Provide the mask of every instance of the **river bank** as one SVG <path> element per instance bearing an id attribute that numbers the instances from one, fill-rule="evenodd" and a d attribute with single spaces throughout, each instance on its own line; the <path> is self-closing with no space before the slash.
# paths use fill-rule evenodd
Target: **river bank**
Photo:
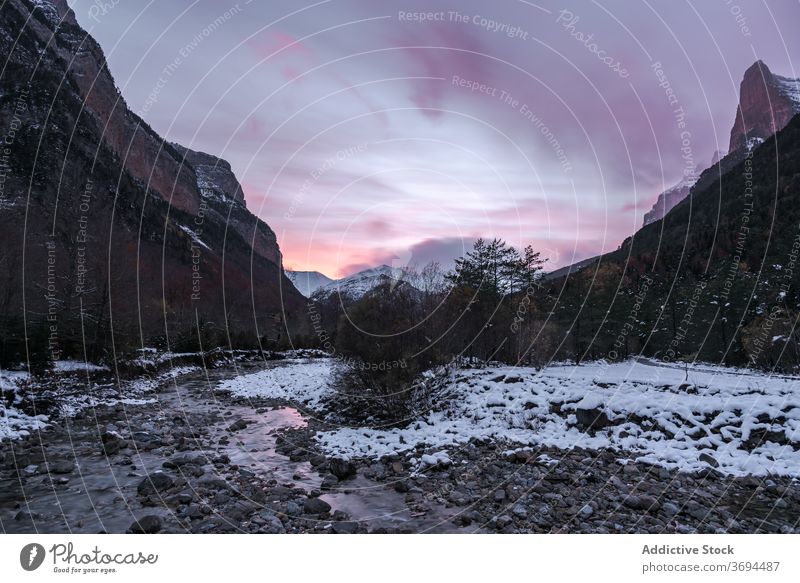
<path id="1" fill-rule="evenodd" d="M 292 358 L 270 362 L 247 361 L 212 369 L 175 369 L 133 399 L 116 400 L 76 410 L 23 437 L 0 443 L 0 525 L 6 533 L 153 532 L 347 533 L 420 532 L 735 532 L 798 532 L 800 485 L 792 474 L 733 475 L 710 455 L 698 469 L 672 468 L 644 461 L 642 453 L 594 444 L 615 427 L 583 429 L 587 442 L 565 447 L 524 445 L 486 433 L 491 426 L 486 418 L 474 423 L 485 433 L 445 437 L 454 427 L 439 423 L 444 434 L 431 438 L 422 421 L 404 428 L 344 427 L 329 420 L 314 392 L 327 381 L 319 374 L 320 359 Z M 547 419 L 539 414 L 534 437 L 548 436 Z M 496 394 L 486 399 L 489 412 L 503 408 Z M 514 387 L 492 371 L 482 372 L 492 382 Z M 354 452 L 373 450 L 374 455 L 345 455 L 344 443 Z M 243 394 L 230 389 L 243 384 L 254 389 Z M 521 411 L 536 411 L 530 404 L 518 403 Z M 387 451 L 386 446 L 397 435 L 397 447 Z M 427 436 L 415 443 L 408 443 L 416 434 Z M 443 419 L 433 410 L 426 419 Z M 473 374 L 465 385 L 478 385 Z M 510 404 L 519 399 L 506 392 Z"/>

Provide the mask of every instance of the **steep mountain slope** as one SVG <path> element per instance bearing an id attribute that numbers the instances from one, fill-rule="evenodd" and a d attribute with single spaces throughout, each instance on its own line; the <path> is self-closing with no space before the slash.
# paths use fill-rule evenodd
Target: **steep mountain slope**
<path id="1" fill-rule="evenodd" d="M 164 142 L 147 124 L 131 112 L 116 88 L 99 45 L 77 24 L 65 0 L 9 0 L 0 5 L 0 52 L 7 56 L 0 70 L 0 131 L 3 135 L 0 229 L 3 233 L 0 262 L 7 276 L 0 283 L 1 360 L 24 360 L 29 357 L 56 358 L 66 355 L 91 358 L 141 344 L 158 344 L 173 347 L 232 342 L 252 345 L 263 339 L 283 339 L 305 301 L 282 272 L 280 252 L 273 231 L 246 209 L 238 182 L 225 161 Z"/>
<path id="2" fill-rule="evenodd" d="M 792 79 L 772 74 L 768 67 L 760 59 L 745 71 L 740 87 L 740 99 L 731 133 L 729 153 L 737 153 L 741 150 L 751 149 L 787 125 L 793 115 L 800 112 L 800 79 Z M 647 225 L 663 217 L 680 202 L 688 196 L 694 183 L 691 179 L 686 179 L 660 194 L 651 211 L 645 214 L 643 225 Z M 709 170 L 723 157 L 720 152 L 715 152 Z"/>
<path id="3" fill-rule="evenodd" d="M 800 305 L 798 256 L 800 248 L 800 116 L 795 116 L 783 130 L 752 151 L 742 150 L 723 159 L 720 164 L 702 174 L 691 196 L 679 204 L 663 219 L 642 228 L 617 251 L 603 256 L 580 272 L 551 283 L 551 300 L 558 303 L 555 317 L 567 331 L 565 345 L 576 355 L 621 357 L 640 351 L 670 360 L 681 357 L 740 364 L 788 367 L 800 361 L 795 326 Z"/>
<path id="4" fill-rule="evenodd" d="M 301 294 L 306 297 L 310 297 L 320 288 L 333 282 L 334 280 L 317 271 L 294 271 L 286 270 L 286 274 Z"/>

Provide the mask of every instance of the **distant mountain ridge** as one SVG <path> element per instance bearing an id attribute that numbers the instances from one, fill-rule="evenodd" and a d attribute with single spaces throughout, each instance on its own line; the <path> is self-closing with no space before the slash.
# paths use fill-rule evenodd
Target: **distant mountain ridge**
<path id="1" fill-rule="evenodd" d="M 384 264 L 377 267 L 366 269 L 346 277 L 332 281 L 320 287 L 313 292 L 312 297 L 316 299 L 324 299 L 335 294 L 354 300 L 359 299 L 372 289 L 384 284 L 394 285 L 405 284 L 414 286 L 414 275 L 409 270 L 402 268 L 394 268 Z"/>
<path id="2" fill-rule="evenodd" d="M 692 178 L 686 178 L 660 194 L 652 209 L 645 214 L 643 225 L 645 226 L 654 222 L 660 219 L 676 205 L 687 197 L 696 180 Z"/>

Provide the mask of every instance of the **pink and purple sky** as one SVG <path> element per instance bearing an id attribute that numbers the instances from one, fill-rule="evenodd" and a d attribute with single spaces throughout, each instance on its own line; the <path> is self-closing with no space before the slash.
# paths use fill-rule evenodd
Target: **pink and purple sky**
<path id="1" fill-rule="evenodd" d="M 758 58 L 778 74 L 800 77 L 799 2 L 622 0 L 539 2 L 321 0 L 316 2 L 225 0 L 120 1 L 70 0 L 79 22 L 103 45 L 113 75 L 129 105 L 167 139 L 228 159 L 243 185 L 248 206 L 276 231 L 287 269 L 318 270 L 334 278 L 380 263 L 403 265 L 438 260 L 445 264 L 468 248 L 476 237 L 501 237 L 515 245 L 533 244 L 558 267 L 614 248 L 637 229 L 659 193 L 681 179 L 689 163 L 705 169 L 716 150 L 726 151 L 743 73 Z"/>

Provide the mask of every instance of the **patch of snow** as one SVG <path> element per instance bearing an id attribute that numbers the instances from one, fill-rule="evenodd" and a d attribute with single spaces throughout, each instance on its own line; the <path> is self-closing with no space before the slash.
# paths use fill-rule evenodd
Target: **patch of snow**
<path id="1" fill-rule="evenodd" d="M 761 145 L 765 140 L 759 137 L 752 137 L 747 139 L 746 144 L 746 148 L 749 152 Z"/>
<path id="2" fill-rule="evenodd" d="M 441 467 L 447 467 L 453 464 L 446 451 L 439 451 L 431 454 L 426 454 L 421 456 L 416 467 L 419 470 L 423 470 L 428 468 Z"/>
<path id="3" fill-rule="evenodd" d="M 56 372 L 83 372 L 106 371 L 110 370 L 107 366 L 103 366 L 76 360 L 60 360 L 54 362 L 53 367 Z"/>
<path id="4" fill-rule="evenodd" d="M 16 392 L 25 384 L 30 380 L 30 376 L 28 372 L 24 371 L 9 371 L 0 369 L 0 391 L 5 392 L 9 391 Z"/>
<path id="5" fill-rule="evenodd" d="M 180 229 L 184 231 L 193 241 L 195 243 L 207 249 L 210 249 L 200 238 L 198 234 L 188 227 L 184 225 L 178 225 Z"/>
<path id="6" fill-rule="evenodd" d="M 17 409 L 14 405 L 19 402 L 19 394 L 23 387 L 29 382 L 30 378 L 27 372 L 0 370 L 0 441 L 8 439 L 18 439 L 28 435 L 33 431 L 44 429 L 48 424 L 48 418 L 43 415 L 31 416 Z"/>
<path id="7" fill-rule="evenodd" d="M 791 100 L 795 107 L 795 112 L 800 112 L 800 79 L 796 79 L 773 75 L 776 84 L 780 92 Z"/>
<path id="8" fill-rule="evenodd" d="M 558 465 L 558 461 L 552 458 L 546 454 L 542 454 L 537 457 L 537 461 L 542 464 L 548 466 L 553 466 Z"/>
<path id="9" fill-rule="evenodd" d="M 234 396 L 284 399 L 314 409 L 321 407 L 323 400 L 333 394 L 330 387 L 333 360 L 329 358 L 279 361 L 275 366 L 258 372 L 243 375 L 223 381 L 218 385 L 217 389 L 231 392 Z"/>

